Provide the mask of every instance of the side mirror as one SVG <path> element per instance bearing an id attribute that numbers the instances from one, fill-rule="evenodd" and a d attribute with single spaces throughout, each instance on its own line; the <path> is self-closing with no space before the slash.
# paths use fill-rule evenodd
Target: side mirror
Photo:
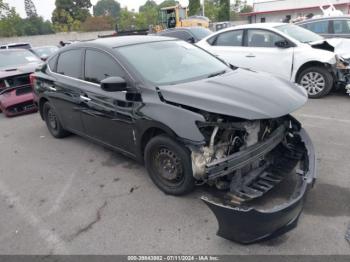
<path id="1" fill-rule="evenodd" d="M 107 92 L 118 92 L 127 91 L 127 83 L 124 78 L 118 77 L 109 77 L 101 81 L 101 89 Z"/>
<path id="2" fill-rule="evenodd" d="M 279 47 L 280 48 L 289 48 L 290 46 L 289 42 L 286 40 L 283 40 L 275 42 L 275 46 Z"/>
<path id="3" fill-rule="evenodd" d="M 40 58 L 41 60 L 45 62 L 45 61 L 50 57 L 46 55 L 42 55 Z"/>
<path id="4" fill-rule="evenodd" d="M 196 42 L 194 37 L 190 37 L 192 38 L 187 39 L 187 42 L 193 44 Z"/>

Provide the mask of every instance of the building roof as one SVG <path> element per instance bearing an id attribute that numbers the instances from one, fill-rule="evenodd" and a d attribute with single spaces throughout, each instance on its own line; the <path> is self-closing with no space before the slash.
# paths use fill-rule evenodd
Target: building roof
<path id="1" fill-rule="evenodd" d="M 278 0 L 274 1 L 270 1 L 260 2 L 254 4 L 254 11 L 249 13 L 244 13 L 240 15 L 246 15 L 251 16 L 249 15 L 266 14 L 280 12 L 284 12 L 297 11 L 313 9 L 319 9 L 321 5 L 317 5 L 317 1 L 309 2 L 308 0 L 306 5 L 306 1 L 292 1 L 291 4 L 287 4 L 291 2 L 290 1 L 282 0 Z M 343 0 L 342 3 L 334 3 L 332 4 L 336 7 L 347 7 L 347 5 L 350 9 L 350 2 L 346 0 Z M 326 6 L 329 3 L 325 3 Z M 264 3 L 266 6 L 263 7 Z"/>

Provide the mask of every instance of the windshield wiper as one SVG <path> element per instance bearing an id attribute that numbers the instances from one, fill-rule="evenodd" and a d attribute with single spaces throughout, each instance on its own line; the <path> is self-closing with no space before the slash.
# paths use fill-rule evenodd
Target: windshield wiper
<path id="1" fill-rule="evenodd" d="M 226 72 L 226 70 L 225 70 L 215 73 L 209 75 L 208 78 L 210 78 L 225 74 Z"/>

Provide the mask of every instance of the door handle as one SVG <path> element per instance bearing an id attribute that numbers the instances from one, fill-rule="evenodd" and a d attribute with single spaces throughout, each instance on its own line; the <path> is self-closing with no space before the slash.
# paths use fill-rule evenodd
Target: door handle
<path id="1" fill-rule="evenodd" d="M 252 58 L 257 57 L 253 54 L 249 54 L 245 56 L 248 58 Z"/>
<path id="2" fill-rule="evenodd" d="M 91 101 L 91 99 L 85 96 L 81 95 L 80 94 L 80 98 L 84 101 L 87 102 Z"/>
<path id="3" fill-rule="evenodd" d="M 52 86 L 48 86 L 48 88 L 47 86 L 48 90 L 55 92 L 58 90 Z"/>

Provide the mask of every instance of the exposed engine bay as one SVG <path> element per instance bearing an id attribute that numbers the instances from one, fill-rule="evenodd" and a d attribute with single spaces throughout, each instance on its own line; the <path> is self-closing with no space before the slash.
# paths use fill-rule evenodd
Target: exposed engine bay
<path id="1" fill-rule="evenodd" d="M 197 123 L 206 140 L 206 144 L 198 149 L 192 148 L 192 164 L 194 176 L 197 180 L 217 188 L 216 193 L 209 196 L 203 196 L 202 199 L 212 211 L 218 220 L 219 228 L 217 234 L 222 237 L 245 244 L 251 243 L 281 234 L 295 227 L 302 209 L 303 202 L 308 188 L 313 185 L 315 178 L 315 154 L 310 138 L 297 120 L 288 115 L 280 118 L 253 121 L 209 114 L 205 115 L 206 122 Z"/>
<path id="2" fill-rule="evenodd" d="M 295 133 L 300 130 L 300 125 L 290 116 L 267 120 L 244 121 L 222 116 L 215 116 L 207 113 L 206 118 L 207 122 L 197 124 L 201 131 L 205 137 L 207 143 L 198 150 L 192 150 L 192 164 L 194 177 L 198 180 L 216 186 L 217 189 L 227 192 L 226 198 L 232 203 L 239 205 L 257 198 L 261 197 L 284 179 L 283 174 L 294 168 L 305 153 L 305 151 L 299 137 Z M 305 171 L 297 170 L 302 175 Z"/>

